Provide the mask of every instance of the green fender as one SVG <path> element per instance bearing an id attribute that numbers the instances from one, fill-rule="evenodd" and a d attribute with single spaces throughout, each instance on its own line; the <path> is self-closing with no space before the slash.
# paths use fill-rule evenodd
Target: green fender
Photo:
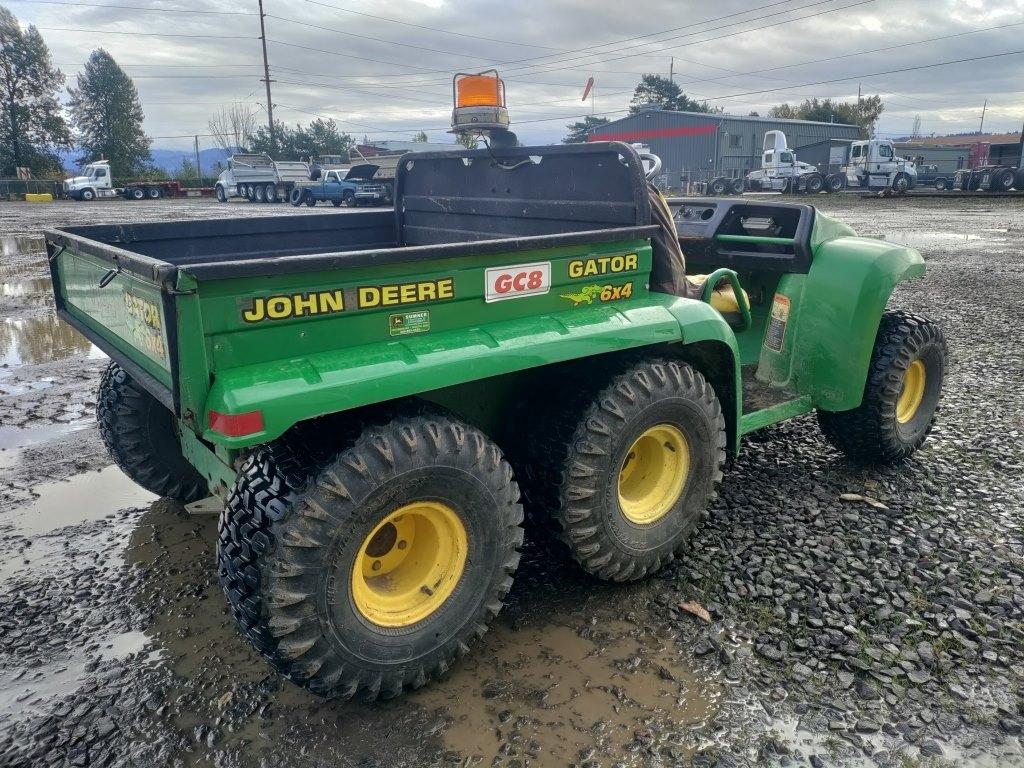
<path id="1" fill-rule="evenodd" d="M 403 338 L 387 344 L 375 343 L 225 370 L 216 374 L 204 410 L 233 414 L 261 411 L 265 429 L 242 437 L 228 437 L 204 428 L 204 439 L 228 449 L 245 448 L 277 438 L 295 423 L 314 417 L 419 394 L 544 365 L 641 347 L 712 341 L 723 345 L 736 361 L 736 342 L 730 329 L 714 309 L 704 303 L 658 294 L 646 294 L 638 299 L 504 321 L 498 323 Z"/>
<path id="2" fill-rule="evenodd" d="M 793 377 L 798 393 L 811 395 L 814 406 L 825 410 L 840 411 L 855 408 L 861 404 L 871 355 L 882 314 L 896 285 L 902 281 L 922 276 L 925 271 L 924 260 L 916 250 L 880 240 L 843 235 L 817 243 L 811 268 L 804 283 L 795 332 Z"/>

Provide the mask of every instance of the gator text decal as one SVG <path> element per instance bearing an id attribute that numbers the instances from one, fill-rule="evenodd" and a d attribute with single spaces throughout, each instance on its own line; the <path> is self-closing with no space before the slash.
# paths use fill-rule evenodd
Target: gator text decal
<path id="1" fill-rule="evenodd" d="M 627 255 L 604 256 L 568 261 L 568 276 L 573 279 L 577 279 L 601 275 L 634 271 L 638 268 L 638 257 L 636 253 L 626 254 Z"/>

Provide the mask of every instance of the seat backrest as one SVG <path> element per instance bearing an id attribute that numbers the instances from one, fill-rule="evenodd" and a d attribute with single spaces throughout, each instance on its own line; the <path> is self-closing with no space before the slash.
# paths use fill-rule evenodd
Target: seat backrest
<path id="1" fill-rule="evenodd" d="M 618 141 L 585 144 L 405 154 L 398 168 L 395 191 L 399 244 L 409 246 L 567 233 L 650 224 L 651 214 L 642 164 L 634 149 Z"/>

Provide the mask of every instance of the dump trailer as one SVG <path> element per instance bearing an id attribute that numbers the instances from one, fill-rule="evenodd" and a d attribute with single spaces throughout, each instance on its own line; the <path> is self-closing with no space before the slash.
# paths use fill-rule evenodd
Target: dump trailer
<path id="1" fill-rule="evenodd" d="M 229 159 L 227 168 L 221 173 L 216 185 L 216 194 L 219 201 L 225 202 L 232 196 L 243 197 L 251 202 L 266 203 L 274 203 L 284 200 L 288 200 L 295 185 L 310 179 L 310 167 L 308 163 L 297 161 L 275 161 L 267 155 L 257 154 L 235 154 Z"/>
<path id="2" fill-rule="evenodd" d="M 865 237 L 807 205 L 713 198 L 667 201 L 649 187 L 646 168 L 633 148 L 618 142 L 520 148 L 510 141 L 487 149 L 407 155 L 397 169 L 394 211 L 66 227 L 45 232 L 58 313 L 112 357 L 97 396 L 100 431 L 117 465 L 151 492 L 189 502 L 213 494 L 224 501 L 217 546 L 219 579 L 243 635 L 288 679 L 322 695 L 370 700 L 395 696 L 443 675 L 477 640 L 502 607 L 518 565 L 525 521 L 558 538 L 583 571 L 611 581 L 639 580 L 680 555 L 747 434 L 814 411 L 827 439 L 858 462 L 897 464 L 920 448 L 934 422 L 947 360 L 942 329 L 924 317 L 886 307 L 895 286 L 926 271 L 920 253 L 898 244 Z"/>

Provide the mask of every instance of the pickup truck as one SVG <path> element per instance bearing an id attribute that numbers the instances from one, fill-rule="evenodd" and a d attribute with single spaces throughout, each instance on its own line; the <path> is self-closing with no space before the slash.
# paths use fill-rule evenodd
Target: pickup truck
<path id="1" fill-rule="evenodd" d="M 524 521 L 559 538 L 583 571 L 621 582 L 645 577 L 680 555 L 746 434 L 813 411 L 827 439 L 858 462 L 897 464 L 920 448 L 934 422 L 946 365 L 944 333 L 928 319 L 885 307 L 896 284 L 925 274 L 921 254 L 899 244 L 863 237 L 808 205 L 708 198 L 667 201 L 651 186 L 640 156 L 626 143 L 596 143 L 407 154 L 398 168 L 394 211 L 74 226 L 44 232 L 59 315 L 112 357 L 97 398 L 100 432 L 114 460 L 134 481 L 156 493 L 189 502 L 214 494 L 224 501 L 217 542 L 218 575 L 243 635 L 288 679 L 320 695 L 369 700 L 393 697 L 443 675 L 485 631 L 505 600 L 519 561 Z"/>
<path id="2" fill-rule="evenodd" d="M 366 201 L 374 202 L 383 200 L 383 190 L 380 185 L 370 182 L 379 167 L 371 164 L 361 164 L 348 169 L 334 169 L 322 171 L 320 179 L 295 185 L 291 192 L 289 200 L 293 206 L 305 205 L 311 207 L 315 206 L 317 202 L 330 202 L 336 207 L 343 205 L 353 207 Z"/>

